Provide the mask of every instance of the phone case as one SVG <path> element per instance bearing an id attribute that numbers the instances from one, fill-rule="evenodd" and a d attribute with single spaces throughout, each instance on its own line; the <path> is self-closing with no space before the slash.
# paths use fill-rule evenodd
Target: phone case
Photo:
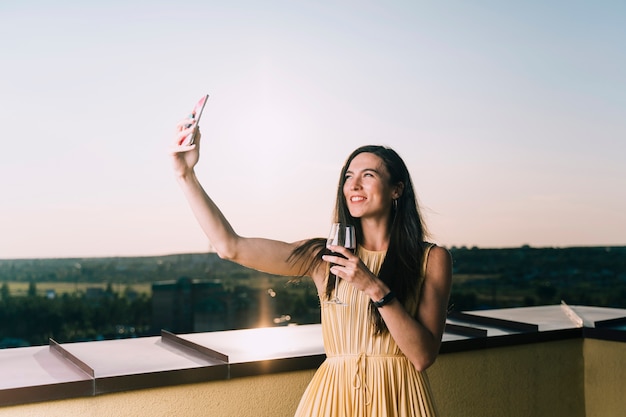
<path id="1" fill-rule="evenodd" d="M 209 96 L 208 94 L 200 99 L 196 104 L 192 112 L 191 117 L 196 119 L 196 126 L 200 125 L 199 124 L 202 113 Z M 196 129 L 194 132 L 188 135 L 181 143 L 182 146 L 187 146 L 191 145 L 195 143 L 195 139 Z M 186 125 L 187 128 L 192 125 Z"/>

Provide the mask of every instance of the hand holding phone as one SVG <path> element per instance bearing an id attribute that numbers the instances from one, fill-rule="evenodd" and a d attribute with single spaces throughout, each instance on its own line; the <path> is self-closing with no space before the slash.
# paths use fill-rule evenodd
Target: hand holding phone
<path id="1" fill-rule="evenodd" d="M 207 100 L 208 100 L 209 95 L 207 94 L 200 99 L 196 104 L 190 116 L 192 118 L 196 120 L 196 126 L 198 126 L 200 121 L 201 116 Z M 197 130 L 195 128 L 194 131 L 181 141 L 180 146 L 189 146 L 195 144 L 195 138 Z M 191 127 L 191 124 L 189 124 L 184 127 L 187 128 Z"/>

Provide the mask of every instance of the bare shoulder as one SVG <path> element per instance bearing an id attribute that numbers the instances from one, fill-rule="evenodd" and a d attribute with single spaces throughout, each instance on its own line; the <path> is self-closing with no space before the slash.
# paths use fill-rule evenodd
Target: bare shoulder
<path id="1" fill-rule="evenodd" d="M 452 265 L 452 257 L 449 251 L 445 248 L 434 244 L 429 252 L 429 256 L 427 265 L 436 264 L 440 265 L 443 264 L 447 264 Z"/>
<path id="2" fill-rule="evenodd" d="M 447 249 L 440 246 L 434 245 L 429 252 L 426 267 L 426 281 L 429 282 L 437 281 L 441 284 L 448 285 L 451 280 L 452 270 L 452 257 L 450 253 Z"/>

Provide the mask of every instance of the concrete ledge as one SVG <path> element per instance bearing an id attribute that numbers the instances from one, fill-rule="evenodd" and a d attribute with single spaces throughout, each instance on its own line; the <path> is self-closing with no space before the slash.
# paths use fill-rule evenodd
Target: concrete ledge
<path id="1" fill-rule="evenodd" d="M 142 404 L 140 415 L 210 415 L 267 416 L 291 415 L 309 379 L 324 358 L 320 325 L 299 326 L 181 335 L 174 335 L 182 343 L 172 343 L 159 337 L 80 343 L 0 350 L 0 415 L 52 415 L 51 410 L 61 409 L 58 415 L 73 415 L 72 409 L 78 404 L 91 412 L 79 414 L 98 416 L 134 415 L 129 411 L 135 407 L 127 404 L 118 411 L 99 408 L 114 397 L 123 405 L 128 397 Z M 472 313 L 493 317 L 497 320 L 456 317 L 449 324 L 462 327 L 475 326 L 476 331 L 459 331 L 456 327 L 445 334 L 440 357 L 428 371 L 437 403 L 443 415 L 484 416 L 520 415 L 582 416 L 609 415 L 606 410 L 626 409 L 625 397 L 613 391 L 625 381 L 626 346 L 621 318 L 626 317 L 624 310 L 589 307 L 572 307 L 591 327 L 576 327 L 559 306 L 543 306 L 532 308 L 508 309 Z M 207 403 L 219 402 L 224 412 L 206 409 Z M 170 405 L 155 410 L 150 404 L 173 401 Z M 193 404 L 197 409 L 181 412 L 182 403 Z M 274 413 L 262 414 L 258 410 L 275 407 Z M 284 411 L 277 411 L 278 404 L 284 404 Z M 173 394 L 182 395 L 181 400 L 174 400 Z M 595 322 L 609 324 L 595 327 Z M 517 319 L 521 325 L 509 324 Z"/>

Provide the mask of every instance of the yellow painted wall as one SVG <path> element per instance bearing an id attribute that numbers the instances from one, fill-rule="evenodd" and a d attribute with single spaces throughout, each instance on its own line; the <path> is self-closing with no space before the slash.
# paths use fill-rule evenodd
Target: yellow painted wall
<path id="1" fill-rule="evenodd" d="M 586 417 L 599 417 L 626 416 L 626 343 L 603 341 L 591 339 L 585 339 L 584 344 L 585 366 L 585 381 Z"/>
<path id="2" fill-rule="evenodd" d="M 229 380 L 134 391 L 81 398 L 0 408 L 0 416 L 5 417 L 136 417 L 265 417 L 291 417 L 314 371 L 312 370 L 233 379 Z"/>
<path id="3" fill-rule="evenodd" d="M 583 369 L 582 339 L 571 340 L 488 349 L 441 355 L 428 371 L 436 402 L 441 415 L 445 417 L 527 417 L 531 416 L 570 417 L 585 417 Z"/>

